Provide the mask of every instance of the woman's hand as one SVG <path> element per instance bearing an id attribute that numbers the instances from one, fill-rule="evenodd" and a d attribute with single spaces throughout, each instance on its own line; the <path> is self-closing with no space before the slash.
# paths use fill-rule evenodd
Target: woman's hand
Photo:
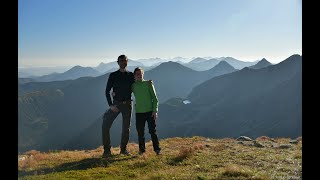
<path id="1" fill-rule="evenodd" d="M 112 105 L 111 104 L 110 109 L 114 112 L 118 112 L 120 110 L 116 107 L 118 106 Z"/>
<path id="2" fill-rule="evenodd" d="M 151 116 L 151 118 L 152 116 L 154 120 L 156 120 L 158 115 L 157 116 L 157 112 L 153 112 Z"/>

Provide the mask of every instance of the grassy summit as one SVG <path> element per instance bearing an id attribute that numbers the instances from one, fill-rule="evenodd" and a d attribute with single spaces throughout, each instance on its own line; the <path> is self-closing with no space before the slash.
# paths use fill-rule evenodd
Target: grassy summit
<path id="1" fill-rule="evenodd" d="M 128 150 L 134 155 L 130 156 L 119 155 L 119 147 L 112 148 L 113 156 L 105 159 L 101 158 L 103 150 L 102 146 L 93 150 L 40 152 L 34 150 L 18 155 L 18 175 L 19 179 L 302 179 L 302 138 L 298 138 L 297 144 L 293 144 L 289 143 L 291 139 L 283 138 L 275 138 L 261 137 L 257 138 L 255 142 L 251 141 L 238 141 L 230 138 L 216 139 L 195 136 L 190 138 L 182 138 L 178 137 L 174 138 L 163 139 L 159 142 L 162 148 L 162 155 L 157 156 L 153 151 L 151 141 L 146 143 L 147 151 L 144 155 L 138 155 L 138 145 L 135 143 L 129 143 Z"/>

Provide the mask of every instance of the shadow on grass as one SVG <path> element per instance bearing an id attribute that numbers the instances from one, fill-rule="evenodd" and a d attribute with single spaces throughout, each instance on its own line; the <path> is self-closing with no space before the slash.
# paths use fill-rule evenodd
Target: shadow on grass
<path id="1" fill-rule="evenodd" d="M 113 155 L 113 156 L 106 158 L 96 157 L 98 158 L 89 158 L 74 162 L 72 162 L 64 163 L 55 167 L 51 168 L 42 168 L 30 171 L 20 170 L 18 170 L 18 176 L 21 177 L 29 175 L 39 175 L 46 174 L 54 172 L 60 172 L 72 170 L 85 170 L 90 168 L 101 167 L 106 167 L 110 165 L 115 162 L 121 161 L 125 161 L 127 160 L 136 158 L 138 156 L 131 156 Z"/>
<path id="2" fill-rule="evenodd" d="M 167 160 L 167 162 L 169 165 L 173 165 L 173 166 L 177 165 L 186 159 L 188 156 L 176 156 L 178 157 L 174 157 L 172 158 Z"/>

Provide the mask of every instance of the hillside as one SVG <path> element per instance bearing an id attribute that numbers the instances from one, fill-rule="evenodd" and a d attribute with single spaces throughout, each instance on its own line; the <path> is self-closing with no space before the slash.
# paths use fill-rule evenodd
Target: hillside
<path id="1" fill-rule="evenodd" d="M 208 137 L 222 138 L 225 137 L 237 137 L 241 135 L 250 136 L 255 138 L 264 135 L 272 137 L 286 137 L 295 138 L 302 135 L 302 70 L 301 66 L 302 57 L 295 55 L 278 64 L 259 69 L 244 68 L 238 71 L 220 76 L 215 77 L 195 87 L 187 99 L 192 103 L 188 104 L 181 103 L 176 106 L 165 104 L 160 104 L 159 108 L 158 129 L 163 134 L 162 138 L 180 136 L 192 136 L 196 135 Z"/>
<path id="2" fill-rule="evenodd" d="M 22 96 L 18 96 L 18 150 L 21 151 L 27 150 L 31 147 L 38 149 L 45 140 L 50 122 L 51 118 L 50 109 L 54 108 L 54 105 L 62 101 L 64 95 L 61 90 L 57 89 L 58 90 L 44 91 L 38 91 L 30 93 L 26 93 L 26 94 Z"/>
<path id="3" fill-rule="evenodd" d="M 18 179 L 302 179 L 302 136 L 296 140 L 284 138 L 271 138 L 264 136 L 258 138 L 253 141 L 241 141 L 234 139 L 227 138 L 221 139 L 214 139 L 195 136 L 188 138 L 177 137 L 159 140 L 162 148 L 162 155 L 156 156 L 152 149 L 152 144 L 150 140 L 146 145 L 148 151 L 143 155 L 137 155 L 138 145 L 134 143 L 129 143 L 128 149 L 132 154 L 132 156 L 119 155 L 119 147 L 112 148 L 113 156 L 106 159 L 100 158 L 103 151 L 102 146 L 96 149 L 83 151 L 63 151 L 41 152 L 33 150 L 26 153 L 18 155 Z"/>
<path id="4" fill-rule="evenodd" d="M 18 107 L 25 112 L 20 114 L 19 115 L 19 119 L 28 119 L 30 116 L 33 119 L 46 118 L 48 126 L 46 130 L 46 135 L 41 143 L 31 137 L 27 137 L 31 134 L 25 134 L 25 138 L 21 139 L 21 143 L 26 145 L 27 151 L 32 147 L 30 142 L 23 142 L 23 139 L 29 138 L 39 144 L 42 149 L 40 150 L 58 148 L 62 146 L 74 136 L 79 134 L 79 131 L 91 124 L 90 120 L 95 120 L 96 117 L 101 115 L 105 111 L 107 102 L 104 96 L 105 85 L 108 74 L 94 78 L 90 77 L 85 77 L 70 81 L 61 81 L 41 83 L 34 82 L 25 84 L 19 86 L 21 93 L 24 96 L 30 92 L 54 91 L 57 89 L 63 93 L 63 98 L 62 98 L 55 102 L 51 108 L 43 108 L 43 104 L 33 104 L 38 101 L 31 101 L 29 105 Z M 31 112 L 29 107 L 36 109 L 44 109 L 40 114 Z M 45 101 L 47 97 L 39 96 L 39 101 Z M 21 126 L 21 131 L 27 132 L 25 131 L 26 126 Z M 22 151 L 21 147 L 19 145 L 19 151 Z"/>

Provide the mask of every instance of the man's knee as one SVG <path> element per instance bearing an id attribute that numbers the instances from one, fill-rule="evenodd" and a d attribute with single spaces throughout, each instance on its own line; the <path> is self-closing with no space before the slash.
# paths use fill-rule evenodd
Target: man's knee
<path id="1" fill-rule="evenodd" d="M 142 129 L 137 129 L 137 133 L 139 136 L 144 134 L 144 130 Z"/>
<path id="2" fill-rule="evenodd" d="M 149 129 L 149 133 L 152 134 L 156 134 L 156 130 L 154 129 Z"/>
<path id="3" fill-rule="evenodd" d="M 102 127 L 103 130 L 109 130 L 111 127 L 111 123 L 112 125 L 111 120 L 109 117 L 109 119 L 107 118 L 103 120 Z"/>

